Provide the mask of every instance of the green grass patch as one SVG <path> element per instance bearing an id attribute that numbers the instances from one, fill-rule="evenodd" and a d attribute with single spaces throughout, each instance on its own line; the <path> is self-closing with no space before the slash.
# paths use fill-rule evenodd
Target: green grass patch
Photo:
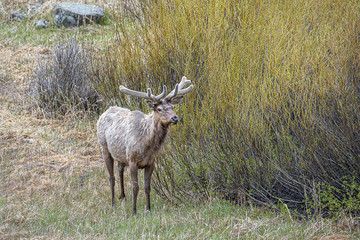
<path id="1" fill-rule="evenodd" d="M 22 203 L 17 212 L 12 209 L 6 214 L 6 223 L 12 227 L 12 232 L 21 231 L 28 237 L 36 236 L 66 238 L 147 239 L 230 239 L 234 238 L 251 239 L 258 239 L 262 237 L 269 239 L 283 238 L 296 239 L 306 239 L 338 233 L 331 227 L 333 222 L 321 219 L 316 221 L 303 222 L 290 219 L 284 214 L 274 213 L 264 209 L 239 207 L 228 202 L 216 199 L 210 201 L 194 204 L 187 201 L 179 205 L 174 205 L 163 200 L 154 194 L 152 195 L 153 203 L 153 209 L 150 214 L 140 210 L 135 217 L 131 217 L 131 195 L 127 196 L 127 201 L 117 202 L 117 207 L 113 209 L 110 203 L 110 188 L 105 187 L 108 183 L 103 170 L 90 172 L 86 180 L 82 182 L 78 176 L 63 175 L 64 184 L 61 188 L 35 195 L 31 200 Z M 139 199 L 139 209 L 145 209 L 144 193 L 140 192 Z M 358 229 L 353 228 L 345 234 L 354 237 L 358 236 Z M 19 198 L 13 204 L 18 204 L 23 200 Z M 15 220 L 18 215 L 22 216 L 21 221 Z M 1 205 L 2 209 L 9 203 Z"/>

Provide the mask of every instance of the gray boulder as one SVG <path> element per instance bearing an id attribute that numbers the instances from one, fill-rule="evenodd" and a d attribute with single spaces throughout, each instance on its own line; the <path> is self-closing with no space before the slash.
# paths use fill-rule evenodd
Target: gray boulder
<path id="1" fill-rule="evenodd" d="M 55 5 L 53 9 L 54 18 L 56 24 L 64 25 L 66 27 L 70 27 L 79 26 L 90 21 L 94 21 L 97 22 L 101 21 L 104 16 L 104 12 L 103 9 L 94 5 L 83 4 L 81 3 L 75 3 L 63 2 Z"/>
<path id="2" fill-rule="evenodd" d="M 39 29 L 40 28 L 47 28 L 49 24 L 47 21 L 42 19 L 42 20 L 37 21 L 35 25 L 35 28 Z"/>

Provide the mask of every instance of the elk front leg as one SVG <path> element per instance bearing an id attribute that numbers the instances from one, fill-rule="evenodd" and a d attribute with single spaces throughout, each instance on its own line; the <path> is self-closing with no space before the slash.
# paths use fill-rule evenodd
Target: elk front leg
<path id="1" fill-rule="evenodd" d="M 114 195 L 115 197 L 114 189 L 115 185 L 114 168 L 114 161 L 111 155 L 107 149 L 105 148 L 103 148 L 103 157 L 105 161 L 105 163 L 107 167 L 110 177 L 109 178 L 111 188 L 112 198 L 112 205 L 114 208 L 115 204 L 115 202 Z"/>
<path id="2" fill-rule="evenodd" d="M 119 162 L 118 164 L 118 168 L 120 181 L 120 191 L 121 191 L 119 199 L 123 199 L 125 198 L 124 187 L 124 173 L 125 165 L 124 165 Z"/>
<path id="3" fill-rule="evenodd" d="M 151 185 L 150 187 L 152 173 L 155 167 L 155 164 L 153 164 L 145 168 L 144 175 L 144 183 L 145 181 L 144 187 L 146 198 L 146 210 L 149 211 L 150 211 L 150 197 Z"/>
<path id="4" fill-rule="evenodd" d="M 129 162 L 129 166 L 131 178 L 133 190 L 133 215 L 137 214 L 136 213 L 136 207 L 137 197 L 139 189 L 138 182 L 138 168 L 136 164 L 130 161 Z"/>

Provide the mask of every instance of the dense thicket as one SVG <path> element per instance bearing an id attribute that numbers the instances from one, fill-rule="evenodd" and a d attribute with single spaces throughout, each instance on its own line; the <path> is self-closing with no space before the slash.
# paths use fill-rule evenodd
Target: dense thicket
<path id="1" fill-rule="evenodd" d="M 128 15 L 119 19 L 117 41 L 98 66 L 97 74 L 104 74 L 97 87 L 106 100 L 120 99 L 119 104 L 133 108 L 144 108 L 139 99 L 127 98 L 118 93 L 120 83 L 130 88 L 143 91 L 148 87 L 160 91 L 163 83 L 170 88 L 184 75 L 193 80 L 195 89 L 177 111 L 182 118 L 182 123 L 174 128 L 167 149 L 158 164 L 154 187 L 159 194 L 172 200 L 190 196 L 218 196 L 237 202 L 253 201 L 274 207 L 280 203 L 302 211 L 315 212 L 320 209 L 331 210 L 343 209 L 355 212 L 359 209 L 360 157 L 360 71 L 359 65 L 360 1 L 291 1 L 242 1 L 220 0 L 215 1 L 195 0 L 182 1 L 174 0 L 158 0 L 132 4 Z"/>

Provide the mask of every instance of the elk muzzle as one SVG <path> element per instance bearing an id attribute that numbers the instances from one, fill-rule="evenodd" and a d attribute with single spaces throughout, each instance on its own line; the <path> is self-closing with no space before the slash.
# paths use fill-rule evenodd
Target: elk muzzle
<path id="1" fill-rule="evenodd" d="M 171 118 L 171 120 L 173 124 L 177 124 L 179 120 L 178 116 L 175 116 Z"/>

